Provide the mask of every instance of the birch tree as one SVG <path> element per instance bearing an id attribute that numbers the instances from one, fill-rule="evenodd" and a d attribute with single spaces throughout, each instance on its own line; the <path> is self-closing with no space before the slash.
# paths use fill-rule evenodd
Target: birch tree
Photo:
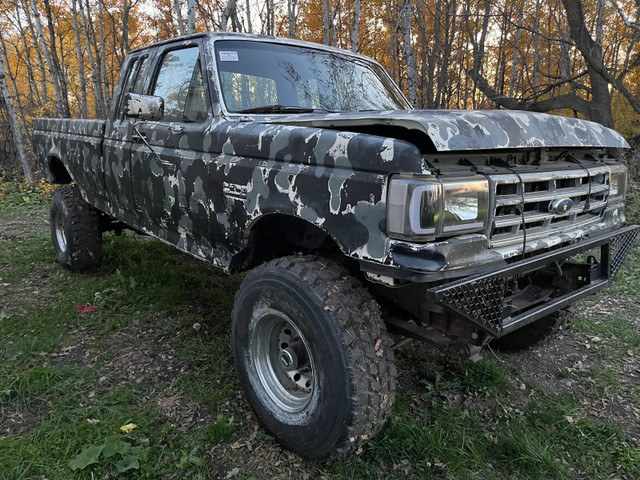
<path id="1" fill-rule="evenodd" d="M 57 114 L 61 117 L 65 116 L 65 110 L 64 106 L 56 69 L 54 67 L 50 52 L 45 40 L 44 33 L 37 5 L 35 0 L 31 0 L 31 5 L 34 23 L 36 28 L 38 41 L 39 43 L 48 69 L 55 98 Z"/>
<path id="2" fill-rule="evenodd" d="M 227 31 L 228 26 L 228 22 L 232 14 L 236 7 L 237 0 L 228 0 L 228 1 L 222 14 L 220 24 L 220 31 Z"/>
<path id="3" fill-rule="evenodd" d="M 358 35 L 360 19 L 361 1 L 359 0 L 355 0 L 354 5 L 353 21 L 352 25 L 351 38 L 351 52 L 358 52 Z"/>
<path id="4" fill-rule="evenodd" d="M 405 58 L 407 66 L 407 79 L 409 94 L 409 99 L 412 105 L 416 107 L 418 103 L 417 94 L 418 76 L 414 50 L 411 40 L 411 28 L 413 5 L 412 0 L 405 0 L 404 3 L 401 14 L 402 18 L 402 27 L 404 51 Z"/>
<path id="5" fill-rule="evenodd" d="M 288 34 L 289 38 L 295 38 L 295 30 L 296 12 L 298 0 L 287 0 L 288 25 Z M 360 0 L 355 0 L 358 2 Z"/>
<path id="6" fill-rule="evenodd" d="M 87 55 L 88 56 L 91 68 L 91 75 L 94 93 L 95 103 L 96 117 L 101 118 L 106 116 L 106 108 L 101 83 L 100 74 L 100 70 L 92 49 L 91 35 L 89 28 L 90 16 L 88 19 L 88 11 L 84 11 L 88 8 L 88 3 L 84 6 L 82 0 L 79 0 L 79 8 L 82 30 L 85 42 Z"/>
<path id="7" fill-rule="evenodd" d="M 180 36 L 184 36 L 186 33 L 180 2 L 180 0 L 173 0 L 173 4 L 174 10 L 176 14 L 177 24 Z"/>
<path id="8" fill-rule="evenodd" d="M 78 61 L 80 96 L 80 118 L 87 118 L 88 114 L 87 93 L 85 75 L 84 57 L 83 53 L 78 20 L 77 4 L 77 0 L 72 0 L 73 27 L 76 46 L 76 53 Z"/>
<path id="9" fill-rule="evenodd" d="M 49 35 L 49 52 L 54 73 L 52 80 L 53 82 L 58 84 L 60 95 L 60 102 L 62 109 L 62 116 L 66 117 L 70 117 L 70 110 L 68 101 L 67 84 L 57 52 L 55 28 L 53 17 L 49 0 L 42 0 L 45 7 L 45 13 L 47 20 L 47 28 Z"/>
<path id="10" fill-rule="evenodd" d="M 196 23 L 195 0 L 187 0 L 187 4 L 188 8 L 187 12 L 188 24 L 188 34 L 192 34 L 196 33 L 195 23 Z"/>
<path id="11" fill-rule="evenodd" d="M 3 48 L 0 58 L 0 92 L 4 101 L 9 123 L 10 129 L 22 169 L 26 179 L 29 183 L 33 183 L 33 174 L 27 160 L 22 134 L 20 129 L 13 102 L 13 99 L 8 89 L 6 79 L 4 59 L 5 52 Z"/>

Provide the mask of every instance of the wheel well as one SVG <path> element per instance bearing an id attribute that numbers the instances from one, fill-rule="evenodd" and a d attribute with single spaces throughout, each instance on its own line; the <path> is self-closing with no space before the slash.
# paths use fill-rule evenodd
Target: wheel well
<path id="1" fill-rule="evenodd" d="M 72 179 L 63 163 L 60 159 L 56 157 L 52 157 L 49 161 L 49 169 L 51 174 L 53 178 L 52 183 L 65 184 L 71 183 Z"/>
<path id="2" fill-rule="evenodd" d="M 298 253 L 313 254 L 334 259 L 345 258 L 339 246 L 333 238 L 320 228 L 300 218 L 287 215 L 271 214 L 262 218 L 252 227 L 247 245 L 232 261 L 231 269 L 237 271 L 248 270 L 273 259 Z"/>

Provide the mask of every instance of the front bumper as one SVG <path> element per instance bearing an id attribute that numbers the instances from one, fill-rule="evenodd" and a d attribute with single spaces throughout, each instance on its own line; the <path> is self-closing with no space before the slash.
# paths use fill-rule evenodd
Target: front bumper
<path id="1" fill-rule="evenodd" d="M 439 304 L 469 320 L 494 337 L 500 337 L 608 287 L 621 266 L 639 232 L 639 226 L 631 226 L 546 253 L 513 263 L 492 272 L 481 273 L 428 289 L 427 294 L 428 300 Z M 542 301 L 520 313 L 508 301 L 508 285 L 514 279 L 556 265 L 560 268 L 559 262 L 567 260 L 573 256 L 600 248 L 600 261 L 577 264 L 577 268 L 564 268 L 565 283 L 572 286 L 568 292 Z"/>

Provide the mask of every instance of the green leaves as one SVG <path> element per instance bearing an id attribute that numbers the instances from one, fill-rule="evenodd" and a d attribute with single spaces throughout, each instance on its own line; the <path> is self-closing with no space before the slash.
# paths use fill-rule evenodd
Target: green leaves
<path id="1" fill-rule="evenodd" d="M 103 445 L 98 446 L 92 445 L 82 450 L 82 452 L 76 456 L 73 460 L 69 462 L 69 466 L 72 470 L 83 469 L 92 464 L 98 463 L 98 457 L 105 447 L 104 443 Z"/>
<path id="2" fill-rule="evenodd" d="M 124 440 L 122 435 L 114 435 L 109 437 L 100 445 L 92 445 L 86 448 L 71 461 L 69 463 L 69 467 L 73 470 L 81 470 L 90 465 L 95 464 L 100 462 L 100 455 L 105 463 L 114 462 L 111 459 L 119 458 L 115 463 L 115 467 L 120 474 L 132 469 L 140 469 L 139 459 L 143 449 L 143 446 L 132 446 L 132 444 Z"/>

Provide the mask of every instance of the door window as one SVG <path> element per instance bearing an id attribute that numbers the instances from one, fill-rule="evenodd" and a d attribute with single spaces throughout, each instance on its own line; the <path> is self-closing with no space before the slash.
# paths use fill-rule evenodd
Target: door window
<path id="1" fill-rule="evenodd" d="M 120 116 L 124 118 L 126 106 L 124 101 L 126 94 L 131 92 L 140 93 L 140 89 L 142 85 L 142 81 L 144 77 L 143 73 L 146 66 L 148 57 L 145 56 L 136 58 L 131 62 L 120 97 L 120 103 L 119 108 Z"/>
<path id="2" fill-rule="evenodd" d="M 152 94 L 164 98 L 164 114 L 161 120 L 173 122 L 202 122 L 206 120 L 207 114 L 207 106 L 205 98 L 203 79 L 201 71 L 198 46 L 184 49 L 167 51 L 163 56 Z"/>

